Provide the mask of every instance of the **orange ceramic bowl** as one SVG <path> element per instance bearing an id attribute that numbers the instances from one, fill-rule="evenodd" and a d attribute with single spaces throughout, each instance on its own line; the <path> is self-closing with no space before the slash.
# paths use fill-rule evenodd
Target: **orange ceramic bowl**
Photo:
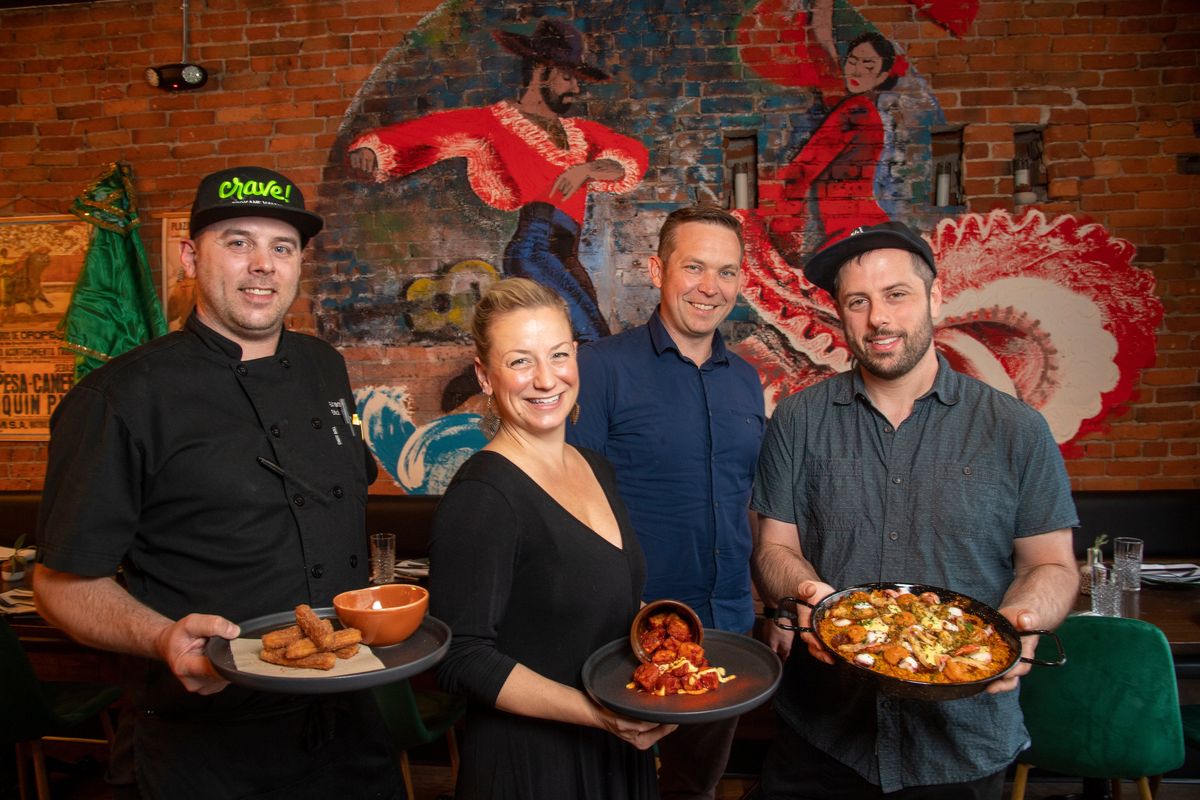
<path id="1" fill-rule="evenodd" d="M 428 609 L 429 593 L 425 588 L 410 584 L 386 584 L 344 592 L 334 597 L 333 604 L 339 619 L 344 626 L 357 628 L 361 632 L 363 644 L 383 646 L 399 643 L 412 635 L 420 625 Z"/>
<path id="2" fill-rule="evenodd" d="M 660 599 L 649 603 L 642 607 L 631 624 L 630 635 L 630 641 L 633 652 L 641 662 L 650 662 L 650 657 L 641 644 L 641 633 L 649 627 L 649 617 L 663 613 L 673 613 L 678 615 L 687 623 L 692 635 L 692 641 L 700 645 L 703 640 L 703 627 L 699 618 L 695 611 L 681 601 L 666 599 Z"/>

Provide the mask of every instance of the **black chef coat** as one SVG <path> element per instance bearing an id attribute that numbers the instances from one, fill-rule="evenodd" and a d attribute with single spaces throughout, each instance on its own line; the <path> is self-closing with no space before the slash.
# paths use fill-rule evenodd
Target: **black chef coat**
<path id="1" fill-rule="evenodd" d="M 120 357 L 92 373 L 69 392 L 51 419 L 52 438 L 38 533 L 39 559 L 52 569 L 85 576 L 110 576 L 120 567 L 126 588 L 141 602 L 174 620 L 191 613 L 215 613 L 236 622 L 291 609 L 299 603 L 328 607 L 336 593 L 368 583 L 365 508 L 368 483 L 375 478 L 375 464 L 352 419 L 355 405 L 342 356 L 317 338 L 284 331 L 274 356 L 242 362 L 240 346 L 211 330 L 193 314 L 183 330 L 163 336 Z M 262 720 L 266 732 L 288 712 L 309 720 L 330 716 L 304 698 L 251 692 L 233 686 L 209 697 L 186 693 L 163 662 L 139 660 L 128 686 L 144 721 L 154 720 L 156 744 L 173 738 L 161 725 Z"/>

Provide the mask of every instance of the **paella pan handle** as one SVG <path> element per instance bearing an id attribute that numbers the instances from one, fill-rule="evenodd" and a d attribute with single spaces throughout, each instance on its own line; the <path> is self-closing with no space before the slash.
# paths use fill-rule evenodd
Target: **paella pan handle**
<path id="1" fill-rule="evenodd" d="M 803 605 L 815 610 L 816 606 L 804 600 L 793 597 L 784 597 L 779 599 L 774 623 L 778 627 L 785 630 L 812 633 L 814 628 L 808 627 L 803 627 L 798 624 L 798 618 L 793 611 L 785 611 L 785 605 L 790 602 L 794 605 Z"/>
<path id="2" fill-rule="evenodd" d="M 1055 632 L 1048 630 L 1027 630 L 1017 632 L 1020 637 L 1038 635 L 1052 637 L 1057 652 L 1057 656 L 1055 660 L 1045 660 L 1027 657 L 1022 656 L 1019 660 L 1031 664 L 1045 666 L 1063 666 L 1067 661 L 1061 641 Z"/>

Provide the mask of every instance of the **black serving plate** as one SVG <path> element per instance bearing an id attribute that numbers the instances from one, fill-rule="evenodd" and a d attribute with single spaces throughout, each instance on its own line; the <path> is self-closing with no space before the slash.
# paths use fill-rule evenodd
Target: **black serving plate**
<path id="1" fill-rule="evenodd" d="M 715 721 L 740 715 L 766 702 L 777 688 L 782 674 L 782 665 L 776 654 L 764 644 L 748 637 L 724 631 L 705 629 L 703 637 L 705 656 L 711 665 L 725 668 L 727 675 L 737 675 L 736 679 L 723 684 L 718 689 L 699 695 L 677 694 L 662 697 L 628 688 L 634 671 L 641 663 L 632 651 L 628 636 L 607 644 L 592 654 L 584 664 L 582 675 L 585 689 L 596 702 L 614 712 L 634 719 L 664 723 L 695 723 Z"/>
<path id="2" fill-rule="evenodd" d="M 436 665 L 444 656 L 449 646 L 451 635 L 449 626 L 428 614 L 417 630 L 408 639 L 391 646 L 371 646 L 370 650 L 383 664 L 383 668 L 350 674 L 330 675 L 318 670 L 289 670 L 294 675 L 268 675 L 241 671 L 236 665 L 229 641 L 218 637 L 210 638 L 204 651 L 219 674 L 234 684 L 254 690 L 295 694 L 325 694 L 363 689 L 394 682 L 422 672 Z M 294 611 L 286 611 L 256 618 L 240 623 L 241 638 L 258 638 L 264 633 L 296 624 Z M 331 607 L 313 609 L 322 618 L 336 618 L 336 611 Z"/>

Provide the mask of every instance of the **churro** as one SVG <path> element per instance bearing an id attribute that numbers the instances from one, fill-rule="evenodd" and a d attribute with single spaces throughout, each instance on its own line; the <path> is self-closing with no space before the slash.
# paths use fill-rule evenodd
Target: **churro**
<path id="1" fill-rule="evenodd" d="M 357 654 L 361 646 L 357 641 L 356 643 L 334 650 L 333 653 L 338 659 L 347 659 L 351 658 Z"/>
<path id="2" fill-rule="evenodd" d="M 333 630 L 331 623 L 327 620 L 321 618 L 306 604 L 301 604 L 294 609 L 298 626 L 305 636 L 313 641 L 317 646 L 318 650 L 323 651 L 329 650 L 332 642 Z"/>
<path id="3" fill-rule="evenodd" d="M 333 653 L 325 652 L 317 653 L 293 659 L 280 654 L 280 650 L 261 650 L 260 659 L 266 662 L 289 667 L 328 670 L 335 666 L 337 658 Z"/>
<path id="4" fill-rule="evenodd" d="M 290 667 L 327 670 L 332 669 L 338 659 L 352 658 L 359 650 L 362 636 L 359 630 L 351 627 L 334 630 L 329 620 L 320 618 L 309 606 L 303 604 L 295 608 L 296 625 L 265 633 L 261 636 L 262 648 L 259 655 L 261 660 L 268 663 Z"/>
<path id="5" fill-rule="evenodd" d="M 289 627 L 265 633 L 261 638 L 263 648 L 272 650 L 284 648 L 303 637 L 303 633 L 297 624 Z"/>
<path id="6" fill-rule="evenodd" d="M 361 641 L 361 632 L 354 627 L 334 631 L 327 647 L 323 648 L 319 647 L 313 640 L 306 637 L 297 640 L 286 646 L 284 655 L 288 658 L 299 658 L 319 652 L 333 652 L 348 647 Z"/>

